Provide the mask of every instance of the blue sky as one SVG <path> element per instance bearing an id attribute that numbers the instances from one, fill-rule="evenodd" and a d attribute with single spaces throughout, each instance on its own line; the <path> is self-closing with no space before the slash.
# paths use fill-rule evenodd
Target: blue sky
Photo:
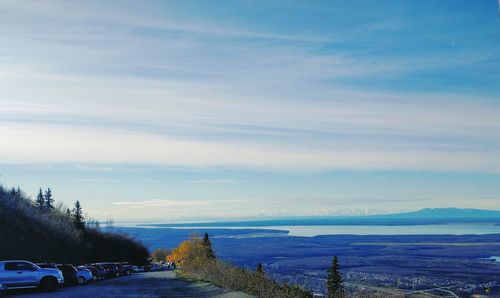
<path id="1" fill-rule="evenodd" d="M 79 198 L 89 213 L 102 219 L 112 217 L 118 220 L 182 220 L 206 218 L 236 218 L 284 215 L 359 214 L 412 210 L 427 207 L 474 207 L 500 210 L 500 26 L 497 1 L 432 1 L 151 1 L 135 2 L 121 1 L 1 1 L 0 10 L 0 179 L 5 186 L 19 185 L 32 195 L 41 187 L 51 186 L 57 199 L 68 204 Z"/>

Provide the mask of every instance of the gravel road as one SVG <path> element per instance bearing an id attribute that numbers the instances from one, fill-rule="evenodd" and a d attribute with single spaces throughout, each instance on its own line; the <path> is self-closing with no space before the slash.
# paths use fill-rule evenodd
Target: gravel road
<path id="1" fill-rule="evenodd" d="M 143 297 L 151 298 L 162 297 L 210 297 L 233 298 L 248 298 L 253 297 L 240 292 L 236 292 L 224 289 L 205 282 L 190 282 L 178 279 L 173 271 L 163 271 L 159 272 L 137 273 L 127 276 L 93 282 L 89 285 L 66 287 L 60 288 L 53 292 L 49 293 L 36 290 L 14 290 L 10 291 L 5 295 L 0 295 L 0 297 L 41 298 L 63 298 L 74 297 L 78 298 L 123 297 L 132 297 L 136 298 Z"/>

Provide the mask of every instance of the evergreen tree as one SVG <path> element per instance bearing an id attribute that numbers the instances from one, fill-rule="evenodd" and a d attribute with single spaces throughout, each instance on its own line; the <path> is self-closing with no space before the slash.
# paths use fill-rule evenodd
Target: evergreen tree
<path id="1" fill-rule="evenodd" d="M 16 189 L 13 187 L 12 186 L 10 193 L 10 194 L 14 199 L 16 196 Z"/>
<path id="2" fill-rule="evenodd" d="M 71 217 L 71 211 L 68 207 L 66 210 L 66 215 L 69 217 Z"/>
<path id="3" fill-rule="evenodd" d="M 73 219 L 75 227 L 79 230 L 84 230 L 85 228 L 85 222 L 84 218 L 83 213 L 80 202 L 77 200 L 75 203 L 73 211 Z"/>
<path id="4" fill-rule="evenodd" d="M 108 230 L 113 230 L 114 228 L 114 220 L 112 218 L 108 218 L 105 222 L 105 228 Z"/>
<path id="5" fill-rule="evenodd" d="M 96 230 L 100 230 L 100 222 L 96 219 L 87 217 L 86 223 L 86 227 L 87 229 Z"/>
<path id="6" fill-rule="evenodd" d="M 45 200 L 42 191 L 41 187 L 39 190 L 39 192 L 36 198 L 35 203 L 36 206 L 39 211 L 42 212 L 45 210 Z"/>
<path id="7" fill-rule="evenodd" d="M 20 202 L 22 197 L 21 188 L 20 189 L 18 185 L 18 187 L 16 188 L 13 187 L 10 191 L 10 195 L 12 199 L 13 199 L 16 204 Z"/>
<path id="8" fill-rule="evenodd" d="M 12 188 L 10 192 L 11 197 L 13 198 L 16 203 L 20 201 L 22 195 L 20 187 L 18 185 L 17 189 L 13 187 Z"/>
<path id="9" fill-rule="evenodd" d="M 46 211 L 50 211 L 54 209 L 54 200 L 52 196 L 52 193 L 50 188 L 48 188 L 45 192 L 44 197 L 45 205 L 45 209 Z"/>
<path id="10" fill-rule="evenodd" d="M 327 288 L 327 296 L 328 298 L 332 298 L 343 297 L 344 289 L 343 284 L 342 275 L 340 271 L 340 265 L 337 256 L 334 256 L 331 267 L 328 269 Z"/>
<path id="11" fill-rule="evenodd" d="M 210 241 L 208 233 L 205 233 L 204 236 L 202 243 L 205 249 L 207 259 L 215 259 L 216 257 L 214 251 L 213 252 L 211 241 Z"/>
<path id="12" fill-rule="evenodd" d="M 264 271 L 262 263 L 258 263 L 256 269 L 256 274 L 259 276 L 265 276 L 265 271 Z"/>
<path id="13" fill-rule="evenodd" d="M 16 193 L 16 199 L 17 201 L 21 200 L 21 199 L 23 196 L 23 194 L 19 186 L 17 186 Z"/>

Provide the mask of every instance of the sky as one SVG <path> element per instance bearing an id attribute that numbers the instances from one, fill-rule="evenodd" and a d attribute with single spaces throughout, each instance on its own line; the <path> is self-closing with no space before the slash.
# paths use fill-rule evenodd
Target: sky
<path id="1" fill-rule="evenodd" d="M 68 205 L 79 199 L 90 216 L 118 221 L 184 221 L 205 219 L 254 218 L 276 216 L 368 214 L 415 210 L 428 207 L 500 208 L 500 18 L 498 1 L 421 0 L 413 1 L 31 1 L 0 1 L 0 183 L 8 187 L 19 186 L 32 196 L 41 188 L 51 187 L 55 199 Z"/>

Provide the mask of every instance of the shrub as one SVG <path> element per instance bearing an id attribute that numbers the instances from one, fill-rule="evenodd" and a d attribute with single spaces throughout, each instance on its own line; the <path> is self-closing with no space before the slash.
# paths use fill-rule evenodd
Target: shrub
<path id="1" fill-rule="evenodd" d="M 195 279 L 207 281 L 226 288 L 244 292 L 261 297 L 285 298 L 292 297 L 313 297 L 310 292 L 296 285 L 290 286 L 286 284 L 279 284 L 261 272 L 253 272 L 221 261 L 211 257 L 203 240 L 193 236 L 191 239 L 183 242 L 175 249 L 174 249 L 168 259 L 176 262 L 182 275 Z"/>
<path id="2" fill-rule="evenodd" d="M 160 248 L 156 249 L 151 253 L 151 257 L 153 260 L 158 262 L 163 261 L 167 261 L 167 256 L 171 254 L 170 250 L 163 248 Z"/>

